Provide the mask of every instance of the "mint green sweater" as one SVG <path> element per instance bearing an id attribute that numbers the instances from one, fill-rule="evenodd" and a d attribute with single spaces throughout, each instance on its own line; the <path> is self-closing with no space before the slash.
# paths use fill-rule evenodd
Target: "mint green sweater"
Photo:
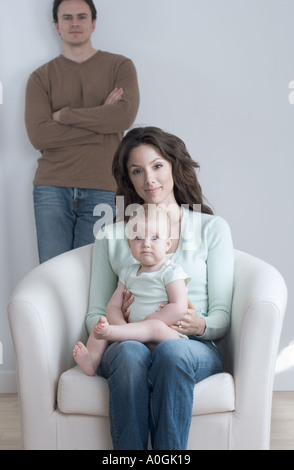
<path id="1" fill-rule="evenodd" d="M 179 244 L 177 250 L 171 258 L 174 263 L 181 265 L 185 272 L 190 275 L 191 281 L 188 286 L 188 295 L 198 314 L 205 318 L 206 324 L 206 330 L 200 339 L 215 340 L 224 336 L 229 329 L 233 283 L 234 255 L 230 229 L 226 221 L 220 217 L 202 214 L 183 209 L 183 214 Z M 89 333 L 101 315 L 105 315 L 106 307 L 118 283 L 118 277 L 122 269 L 135 262 L 130 252 L 125 235 L 125 222 L 120 222 L 116 224 L 108 226 L 100 233 L 94 247 L 89 307 L 86 319 L 86 325 Z"/>

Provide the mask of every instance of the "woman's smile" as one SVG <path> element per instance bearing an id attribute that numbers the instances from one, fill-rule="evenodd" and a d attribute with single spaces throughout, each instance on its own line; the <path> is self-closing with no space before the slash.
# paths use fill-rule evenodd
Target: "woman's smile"
<path id="1" fill-rule="evenodd" d="M 146 190 L 147 193 L 151 194 L 155 194 L 159 192 L 161 188 L 159 187 L 155 188 L 151 188 Z"/>

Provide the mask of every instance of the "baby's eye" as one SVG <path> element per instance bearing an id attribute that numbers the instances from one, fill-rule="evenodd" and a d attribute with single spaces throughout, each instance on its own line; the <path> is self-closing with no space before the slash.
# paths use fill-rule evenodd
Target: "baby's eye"
<path id="1" fill-rule="evenodd" d="M 159 239 L 159 235 L 157 234 L 153 236 L 152 235 L 152 240 L 158 240 Z"/>

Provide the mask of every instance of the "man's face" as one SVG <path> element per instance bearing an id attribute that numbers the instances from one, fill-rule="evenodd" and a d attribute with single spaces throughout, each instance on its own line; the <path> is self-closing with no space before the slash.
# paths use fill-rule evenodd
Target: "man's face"
<path id="1" fill-rule="evenodd" d="M 92 21 L 92 14 L 89 5 L 83 0 L 63 0 L 58 9 L 58 23 L 55 23 L 56 30 L 60 35 L 63 41 L 71 45 L 81 45 L 90 41 L 91 34 L 95 30 L 96 20 Z"/>

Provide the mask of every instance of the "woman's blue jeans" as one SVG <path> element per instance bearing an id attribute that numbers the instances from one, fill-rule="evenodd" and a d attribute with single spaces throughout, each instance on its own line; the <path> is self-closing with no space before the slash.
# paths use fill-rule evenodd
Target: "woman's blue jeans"
<path id="1" fill-rule="evenodd" d="M 94 226 L 100 218 L 107 219 L 107 223 L 112 223 L 115 212 L 115 193 L 111 191 L 47 186 L 34 186 L 33 193 L 39 256 L 40 262 L 42 263 L 60 254 L 82 246 L 94 243 L 95 237 L 93 232 Z M 97 210 L 97 215 L 93 216 L 93 211 L 99 204 L 102 209 L 108 207 L 107 217 L 103 211 L 99 216 L 99 210 Z"/>
<path id="2" fill-rule="evenodd" d="M 180 339 L 166 341 L 158 345 L 152 353 L 141 343 L 131 341 L 111 344 L 105 352 L 97 374 L 108 379 L 110 398 L 109 409 L 112 439 L 115 450 L 148 450 L 148 438 L 150 429 L 152 449 L 157 450 L 186 450 L 192 415 L 193 393 L 195 384 L 212 375 L 223 371 L 223 362 L 219 352 L 212 342 Z"/>

